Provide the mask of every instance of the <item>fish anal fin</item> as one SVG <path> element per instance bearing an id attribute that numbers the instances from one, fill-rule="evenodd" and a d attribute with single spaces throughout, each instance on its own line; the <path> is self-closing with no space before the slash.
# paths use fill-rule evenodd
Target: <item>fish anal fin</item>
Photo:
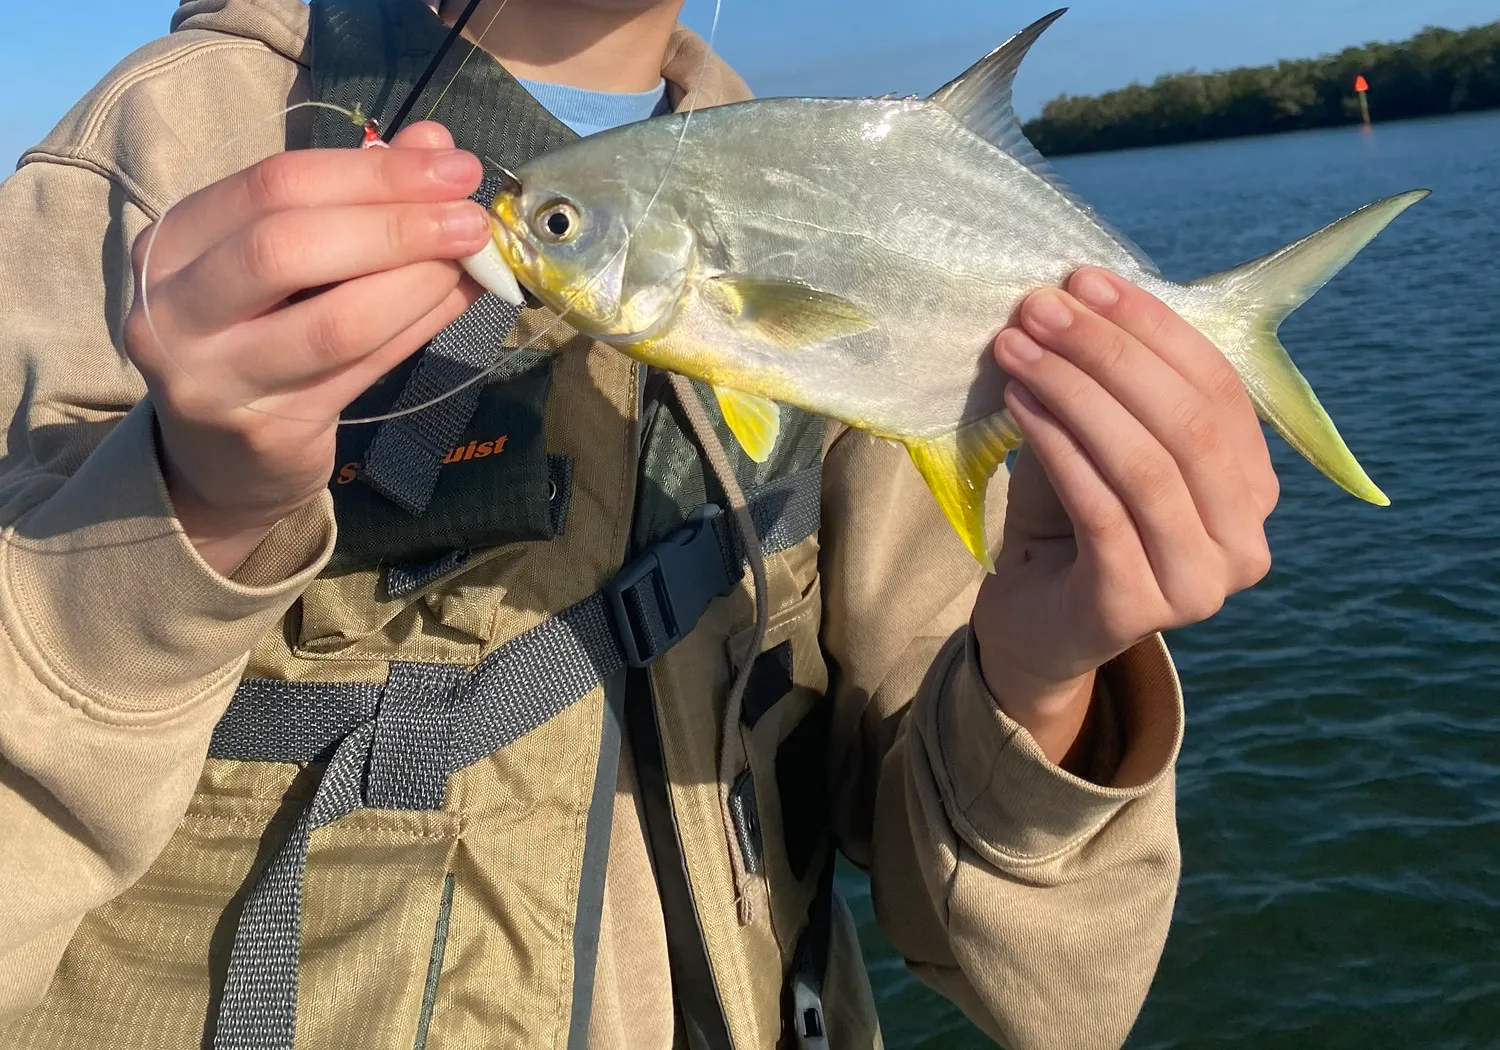
<path id="1" fill-rule="evenodd" d="M 703 299 L 729 317 L 732 324 L 751 330 L 760 338 L 784 348 L 793 349 L 866 330 L 874 326 L 874 320 L 855 304 L 842 297 L 795 281 L 730 275 L 724 275 L 703 281 Z"/>
<path id="2" fill-rule="evenodd" d="M 776 403 L 758 396 L 727 388 L 713 387 L 726 424 L 746 453 L 757 463 L 764 463 L 769 457 L 779 436 L 780 412 Z"/>
<path id="3" fill-rule="evenodd" d="M 994 573 L 994 564 L 985 532 L 986 495 L 989 481 L 1007 455 L 1021 444 L 1021 436 L 1007 413 L 1002 412 L 974 422 L 946 435 L 929 439 L 905 438 L 904 442 L 915 465 L 947 519 L 965 546 L 987 572 Z"/>

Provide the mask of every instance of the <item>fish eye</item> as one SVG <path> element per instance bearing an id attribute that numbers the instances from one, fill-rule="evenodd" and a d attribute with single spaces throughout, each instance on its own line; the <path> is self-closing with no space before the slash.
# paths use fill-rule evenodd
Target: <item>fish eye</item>
<path id="1" fill-rule="evenodd" d="M 541 208 L 535 215 L 535 226 L 540 236 L 554 243 L 561 243 L 570 239 L 577 233 L 581 225 L 579 213 L 573 205 L 566 201 L 554 201 Z"/>

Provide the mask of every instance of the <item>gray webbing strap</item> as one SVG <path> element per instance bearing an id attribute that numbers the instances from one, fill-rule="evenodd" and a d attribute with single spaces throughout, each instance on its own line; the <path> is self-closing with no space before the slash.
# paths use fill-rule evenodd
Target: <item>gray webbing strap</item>
<path id="1" fill-rule="evenodd" d="M 445 451 L 454 445 L 473 417 L 484 388 L 484 381 L 458 388 L 495 367 L 521 310 L 487 293 L 432 340 L 392 406 L 392 412 L 405 411 L 438 398 L 449 391 L 457 391 L 426 409 L 383 422 L 370 444 L 361 473 L 363 480 L 413 515 L 424 513 L 438 480 Z M 498 178 L 487 174 L 474 199 L 488 208 L 499 188 Z"/>
<path id="2" fill-rule="evenodd" d="M 367 725 L 357 728 L 337 747 L 312 802 L 300 817 L 289 838 L 262 873 L 241 912 L 213 1038 L 215 1050 L 261 1050 L 265 1048 L 294 1048 L 298 982 L 286 980 L 286 973 L 296 974 L 300 951 L 302 887 L 311 832 L 361 807 L 362 775 L 375 726 Z"/>
<path id="3" fill-rule="evenodd" d="M 383 570 L 384 589 L 387 597 L 393 599 L 403 598 L 425 588 L 443 577 L 464 567 L 469 561 L 471 550 L 452 550 L 438 558 L 415 565 L 390 565 Z"/>
<path id="4" fill-rule="evenodd" d="M 490 55 L 470 47 L 451 48 L 419 96 L 410 98 L 432 57 L 443 47 L 450 28 L 425 4 L 410 0 L 313 0 L 309 25 L 309 53 L 314 97 L 344 108 L 355 106 L 384 124 L 393 119 L 403 102 L 415 102 L 413 112 L 430 116 L 451 129 L 459 147 L 512 168 L 578 136 L 543 107 Z M 367 452 L 362 476 L 379 492 L 413 514 L 422 514 L 431 498 L 443 455 L 472 419 L 482 383 L 429 410 L 382 424 Z M 514 324 L 516 311 L 499 300 L 487 295 L 431 342 L 397 398 L 396 409 L 419 405 L 488 369 Z M 313 146 L 353 145 L 354 130 L 343 115 L 321 110 L 312 115 Z M 473 198 L 488 207 L 499 185 L 493 177 L 485 181 Z"/>
<path id="5" fill-rule="evenodd" d="M 312 802 L 249 893 L 237 928 L 213 1041 L 214 1050 L 292 1050 L 295 1033 L 302 890 L 311 833 L 359 808 L 438 810 L 444 805 L 448 777 L 526 735 L 586 696 L 629 663 L 643 667 L 695 627 L 711 595 L 729 593 L 744 571 L 737 537 L 724 514 L 702 514 L 635 560 L 611 585 L 498 648 L 471 671 L 450 665 L 392 664 L 385 686 L 245 680 L 212 737 L 209 757 L 256 761 L 329 762 Z M 749 502 L 767 555 L 775 555 L 819 530 L 821 471 L 815 467 L 757 491 Z M 686 579 L 683 567 L 702 572 L 711 579 Z"/>

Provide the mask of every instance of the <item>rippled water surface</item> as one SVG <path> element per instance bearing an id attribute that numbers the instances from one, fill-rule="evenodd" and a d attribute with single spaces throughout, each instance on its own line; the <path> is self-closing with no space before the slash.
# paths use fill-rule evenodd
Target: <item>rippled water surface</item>
<path id="1" fill-rule="evenodd" d="M 1392 507 L 1375 509 L 1344 495 L 1279 442 L 1271 443 L 1285 495 L 1269 526 L 1276 567 L 1262 586 L 1233 600 L 1214 621 L 1169 638 L 1185 682 L 1189 712 L 1179 791 L 1184 879 L 1165 959 L 1131 1045 L 1138 1050 L 1194 1047 L 1281 1050 L 1500 1048 L 1500 544 L 1500 113 L 1380 126 L 1371 135 L 1356 128 L 1059 160 L 1063 176 L 1175 278 L 1193 278 L 1262 255 L 1379 197 L 1421 186 L 1434 190 L 1283 326 L 1282 339 Z M 952 1050 L 992 1046 L 951 1007 L 907 976 L 874 927 L 863 885 L 844 881 L 863 921 L 889 1046 Z"/>

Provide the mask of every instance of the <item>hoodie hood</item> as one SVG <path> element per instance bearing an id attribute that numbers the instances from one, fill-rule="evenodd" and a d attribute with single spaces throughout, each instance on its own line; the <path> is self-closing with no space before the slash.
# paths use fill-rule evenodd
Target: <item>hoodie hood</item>
<path id="1" fill-rule="evenodd" d="M 172 20 L 172 30 L 204 30 L 256 41 L 300 65 L 309 66 L 309 7 L 301 0 L 182 0 Z M 691 103 L 694 90 L 698 86 L 698 106 L 702 108 L 747 100 L 753 96 L 745 82 L 716 55 L 709 56 L 705 67 L 706 43 L 696 34 L 680 25 L 674 31 L 664 55 L 662 71 L 673 107 L 680 110 Z"/>

